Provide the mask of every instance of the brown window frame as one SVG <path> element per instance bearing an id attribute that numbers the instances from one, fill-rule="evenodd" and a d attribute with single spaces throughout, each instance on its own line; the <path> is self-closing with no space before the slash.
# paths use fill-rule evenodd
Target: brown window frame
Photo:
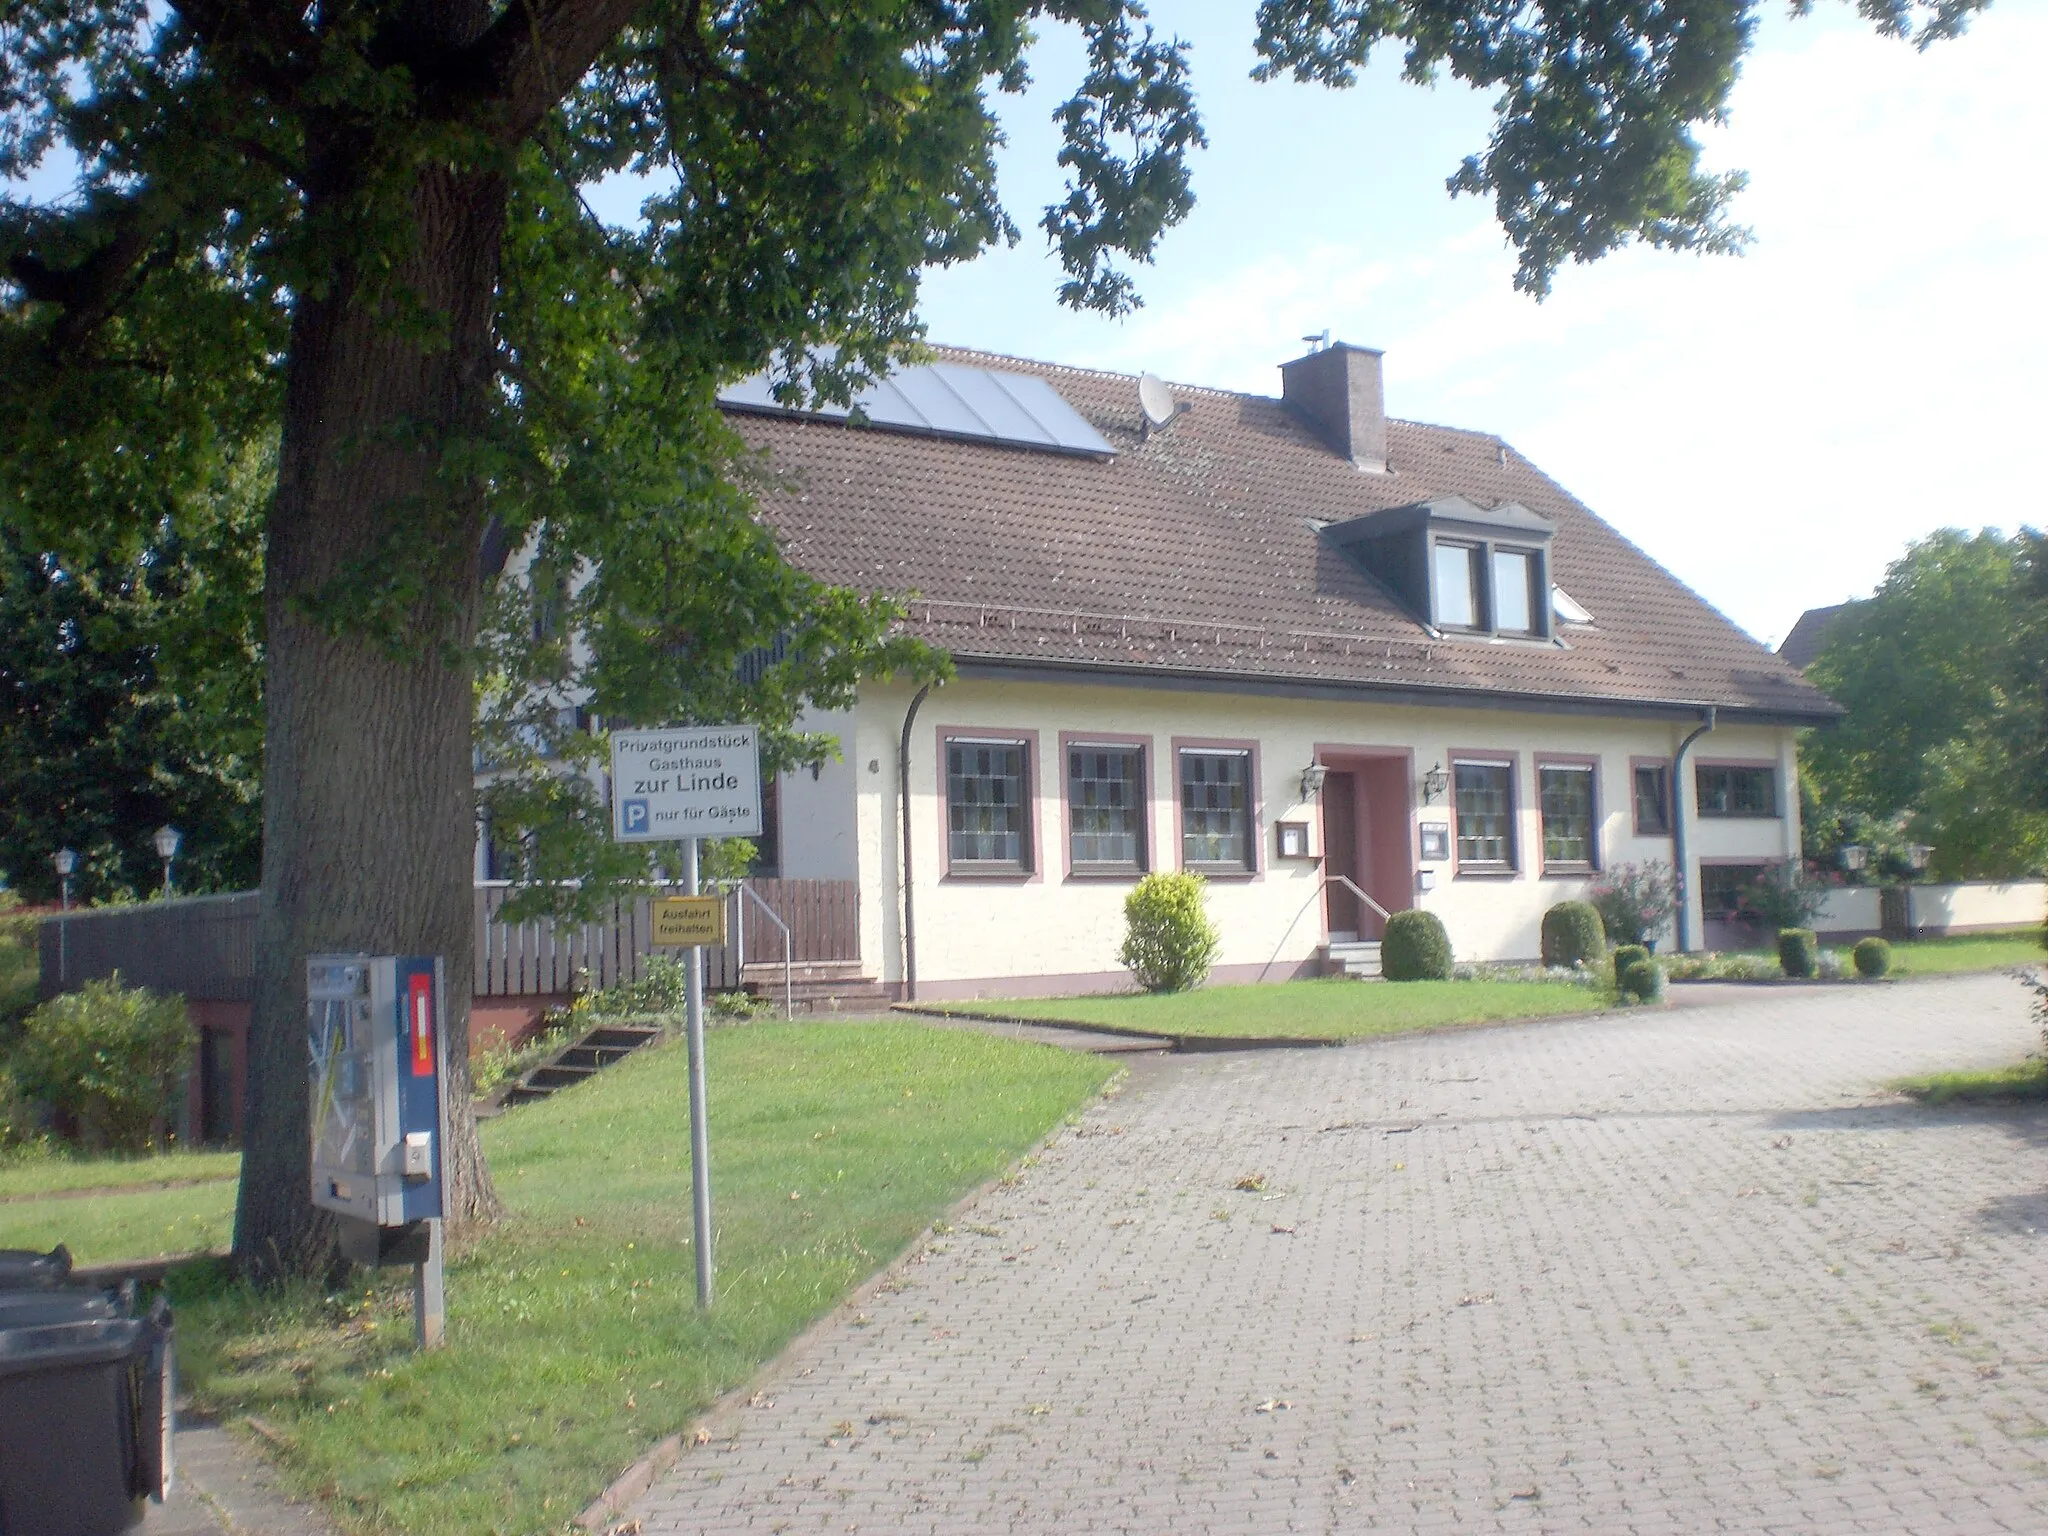
<path id="1" fill-rule="evenodd" d="M 1637 837 L 1671 837 L 1673 816 L 1671 759 L 1661 757 L 1631 757 L 1629 784 L 1632 829 Z M 1662 782 L 1660 810 L 1663 826 L 1654 828 L 1645 828 L 1640 815 L 1640 799 L 1637 787 L 1638 775 L 1647 770 L 1662 772 Z"/>
<path id="2" fill-rule="evenodd" d="M 1152 868 L 1152 776 L 1153 742 L 1151 736 L 1106 732 L 1063 731 L 1059 734 L 1062 842 L 1065 879 L 1131 882 L 1144 876 Z M 1137 756 L 1134 811 L 1138 853 L 1133 863 L 1080 861 L 1074 858 L 1074 804 L 1070 754 L 1074 750 L 1093 747 L 1126 751 Z"/>
<path id="3" fill-rule="evenodd" d="M 1041 880 L 1043 864 L 1039 806 L 1039 731 L 978 725 L 943 725 L 936 728 L 935 784 L 942 879 L 1025 883 Z M 1018 862 L 956 859 L 953 854 L 949 749 L 954 743 L 1013 746 L 1022 749 L 1020 804 L 1022 856 Z"/>
<path id="4" fill-rule="evenodd" d="M 1597 873 L 1601 867 L 1602 795 L 1599 781 L 1600 761 L 1596 756 L 1547 753 L 1535 757 L 1535 802 L 1538 815 L 1538 835 L 1537 846 L 1539 866 L 1543 875 L 1580 876 Z M 1583 860 L 1552 860 L 1549 855 L 1548 814 L 1543 802 L 1543 773 L 1547 769 L 1586 774 L 1588 795 L 1587 857 Z"/>
<path id="5" fill-rule="evenodd" d="M 1452 779 L 1447 797 L 1451 821 L 1451 852 L 1454 878 L 1514 878 L 1521 873 L 1522 839 L 1520 835 L 1520 753 L 1494 750 L 1451 748 L 1445 755 Z M 1505 861 L 1466 859 L 1462 852 L 1461 816 L 1458 801 L 1458 770 L 1460 766 L 1503 768 L 1507 775 L 1506 839 L 1509 853 Z"/>
<path id="6" fill-rule="evenodd" d="M 1781 820 L 1784 814 L 1784 795 L 1779 772 L 1780 765 L 1774 760 L 1713 758 L 1695 760 L 1693 789 L 1696 812 L 1702 819 L 1725 820 Z M 1702 792 L 1701 775 L 1713 771 L 1734 771 L 1762 773 L 1767 776 L 1771 798 L 1771 809 L 1766 811 L 1710 809 Z"/>
<path id="7" fill-rule="evenodd" d="M 1259 745 L 1256 740 L 1176 737 L 1171 738 L 1176 867 L 1185 872 L 1199 873 L 1212 880 L 1253 880 L 1261 877 L 1264 869 L 1263 852 L 1264 809 L 1261 790 Z M 1186 815 L 1182 762 L 1186 755 L 1235 755 L 1245 759 L 1245 860 L 1241 865 L 1233 861 L 1188 861 Z"/>

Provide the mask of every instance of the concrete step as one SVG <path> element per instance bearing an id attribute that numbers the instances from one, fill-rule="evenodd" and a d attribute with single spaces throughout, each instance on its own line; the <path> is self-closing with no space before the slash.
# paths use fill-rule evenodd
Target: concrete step
<path id="1" fill-rule="evenodd" d="M 501 1103 L 507 1107 L 537 1101 L 588 1078 L 657 1038 L 662 1031 L 651 1025 L 606 1023 L 595 1025 L 582 1036 L 533 1069 L 503 1093 Z"/>
<path id="2" fill-rule="evenodd" d="M 790 993 L 794 1009 L 798 1014 L 886 1011 L 891 998 L 879 979 L 862 974 L 859 961 L 799 963 L 791 968 Z M 742 973 L 744 990 L 779 1009 L 784 1001 L 784 975 L 780 963 L 749 961 Z"/>
<path id="3" fill-rule="evenodd" d="M 1381 975 L 1381 944 L 1377 941 L 1339 941 L 1325 945 L 1325 972 L 1363 980 L 1378 979 Z"/>

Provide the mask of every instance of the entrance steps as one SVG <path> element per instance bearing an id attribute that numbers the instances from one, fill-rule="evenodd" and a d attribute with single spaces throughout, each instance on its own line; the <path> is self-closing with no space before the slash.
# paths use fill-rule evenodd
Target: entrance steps
<path id="1" fill-rule="evenodd" d="M 863 973 L 860 961 L 799 961 L 792 966 L 790 976 L 790 1002 L 797 1015 L 820 1015 L 886 1012 L 891 998 L 880 981 Z M 769 1004 L 779 1013 L 785 1002 L 784 972 L 780 961 L 748 961 L 741 974 L 744 991 Z"/>
<path id="2" fill-rule="evenodd" d="M 1353 979 L 1366 980 L 1381 980 L 1381 943 L 1375 940 L 1332 941 L 1324 946 L 1324 973 L 1331 975 L 1340 974 Z"/>
<path id="3" fill-rule="evenodd" d="M 582 1081 L 659 1037 L 661 1032 L 658 1027 L 619 1023 L 601 1023 L 520 1078 L 502 1097 L 506 1107 L 544 1099 L 563 1088 Z"/>

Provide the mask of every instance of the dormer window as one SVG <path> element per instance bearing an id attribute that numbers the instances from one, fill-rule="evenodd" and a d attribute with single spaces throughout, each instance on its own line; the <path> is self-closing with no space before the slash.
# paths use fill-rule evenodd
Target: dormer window
<path id="1" fill-rule="evenodd" d="M 1493 552 L 1493 579 L 1494 629 L 1505 634 L 1537 634 L 1536 571 L 1540 556 L 1533 550 L 1504 549 L 1496 547 Z"/>
<path id="2" fill-rule="evenodd" d="M 1436 619 L 1439 628 L 1481 629 L 1484 606 L 1480 551 L 1476 546 L 1439 541 L 1434 547 Z"/>
<path id="3" fill-rule="evenodd" d="M 1431 502 L 1390 509 L 1322 527 L 1319 531 L 1371 576 L 1401 599 L 1420 622 L 1436 631 L 1506 638 L 1549 640 L 1555 623 L 1548 557 L 1553 525 L 1516 503 L 1484 509 L 1463 497 L 1451 496 Z"/>

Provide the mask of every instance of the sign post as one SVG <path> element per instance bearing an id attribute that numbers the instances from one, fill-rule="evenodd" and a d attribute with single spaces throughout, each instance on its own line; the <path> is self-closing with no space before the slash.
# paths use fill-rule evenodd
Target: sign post
<path id="1" fill-rule="evenodd" d="M 699 890 L 699 840 L 704 837 L 757 836 L 761 831 L 758 737 L 754 726 L 615 731 L 612 736 L 612 794 L 616 842 L 680 841 L 685 897 L 654 902 L 654 943 L 688 947 L 686 1009 L 693 1200 L 693 1234 L 698 1305 L 708 1309 L 714 1295 L 707 1103 L 703 1030 L 703 944 L 723 941 L 723 903 L 705 901 Z"/>

